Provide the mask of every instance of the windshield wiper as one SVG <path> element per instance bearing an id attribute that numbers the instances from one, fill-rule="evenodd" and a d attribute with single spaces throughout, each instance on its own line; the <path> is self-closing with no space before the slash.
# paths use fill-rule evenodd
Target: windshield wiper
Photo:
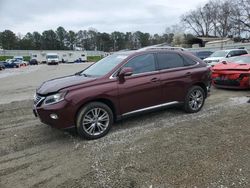
<path id="1" fill-rule="evenodd" d="M 75 73 L 76 76 L 83 76 L 88 77 L 90 76 L 84 73 L 81 72 L 83 71 Z"/>
<path id="2" fill-rule="evenodd" d="M 92 77 L 92 75 L 86 74 L 81 71 L 82 72 L 78 72 L 73 75 L 79 76 L 90 77 Z"/>
<path id="3" fill-rule="evenodd" d="M 81 70 L 80 72 L 76 72 L 74 75 L 80 76 L 81 74 Z"/>
<path id="4" fill-rule="evenodd" d="M 90 75 L 83 73 L 81 74 L 79 74 L 84 76 L 86 77 L 89 77 Z"/>

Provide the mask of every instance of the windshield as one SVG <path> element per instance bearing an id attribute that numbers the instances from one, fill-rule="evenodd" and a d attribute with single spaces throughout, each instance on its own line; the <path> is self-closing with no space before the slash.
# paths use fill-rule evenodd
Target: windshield
<path id="1" fill-rule="evenodd" d="M 206 51 L 202 52 L 197 52 L 197 55 L 200 56 L 208 56 L 212 54 L 212 52 Z"/>
<path id="2" fill-rule="evenodd" d="M 55 59 L 59 57 L 56 55 L 49 55 L 48 54 L 47 59 Z"/>
<path id="3" fill-rule="evenodd" d="M 7 60 L 6 61 L 6 62 L 11 63 L 15 62 L 15 60 L 13 59 L 9 59 Z"/>
<path id="4" fill-rule="evenodd" d="M 114 54 L 109 56 L 108 56 L 102 59 L 91 66 L 83 71 L 82 73 L 81 71 L 81 75 L 94 76 L 102 76 L 106 74 L 111 71 L 114 67 L 121 63 L 122 61 L 128 57 L 128 54 Z"/>
<path id="5" fill-rule="evenodd" d="M 228 53 L 228 51 L 218 51 L 214 52 L 214 53 L 209 56 L 211 57 L 226 57 L 226 56 Z"/>
<path id="6" fill-rule="evenodd" d="M 225 61 L 234 63 L 243 64 L 250 64 L 250 56 L 235 56 L 237 57 L 233 57 L 226 59 L 225 60 Z"/>

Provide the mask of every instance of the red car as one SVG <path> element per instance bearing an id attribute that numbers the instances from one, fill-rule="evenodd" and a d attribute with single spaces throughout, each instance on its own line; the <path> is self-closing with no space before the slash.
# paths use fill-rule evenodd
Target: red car
<path id="1" fill-rule="evenodd" d="M 229 58 L 225 59 L 227 60 L 223 60 L 218 64 L 211 68 L 212 72 L 212 83 L 215 87 L 220 88 L 242 89 L 245 89 L 250 88 L 250 55 L 248 54 L 246 55 Z"/>
<path id="2" fill-rule="evenodd" d="M 34 114 L 44 123 L 55 127 L 64 129 L 72 127 L 77 129 L 78 134 L 88 139 L 94 139 L 99 138 L 107 134 L 111 127 L 113 122 L 127 116 L 141 112 L 174 105 L 182 105 L 186 112 L 193 113 L 198 112 L 202 108 L 209 91 L 211 71 L 203 61 L 187 53 L 177 50 L 146 50 L 142 51 L 132 51 L 115 53 L 101 60 L 84 70 L 74 75 L 51 80 L 45 82 L 37 89 L 35 97 Z"/>

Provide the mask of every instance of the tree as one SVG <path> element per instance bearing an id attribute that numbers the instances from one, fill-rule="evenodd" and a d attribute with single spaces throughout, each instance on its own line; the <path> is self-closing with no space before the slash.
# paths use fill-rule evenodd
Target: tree
<path id="1" fill-rule="evenodd" d="M 233 25 L 237 27 L 233 27 L 236 29 L 238 36 L 240 36 L 241 32 L 250 32 L 250 1 L 248 0 L 236 0 L 233 4 L 233 13 L 231 16 L 232 22 L 233 20 Z"/>
<path id="2" fill-rule="evenodd" d="M 77 34 L 76 38 L 76 42 L 78 46 L 86 50 L 90 49 L 89 43 L 90 43 L 89 41 L 88 34 L 87 30 L 80 30 Z"/>
<path id="3" fill-rule="evenodd" d="M 64 28 L 60 26 L 61 27 L 58 27 L 56 31 L 58 42 L 59 40 L 59 48 L 60 50 L 64 50 L 67 49 L 66 44 L 66 40 L 68 36 L 68 34 L 66 30 Z"/>
<path id="4" fill-rule="evenodd" d="M 150 34 L 148 33 L 140 33 L 139 38 L 142 48 L 143 47 L 150 45 L 150 39 L 149 41 L 150 37 Z"/>
<path id="5" fill-rule="evenodd" d="M 116 31 L 111 33 L 111 37 L 113 44 L 113 51 L 118 51 L 124 49 L 125 49 L 126 44 L 125 41 L 126 36 L 125 34 L 121 32 Z"/>
<path id="6" fill-rule="evenodd" d="M 42 48 L 45 49 L 50 50 L 54 50 L 58 49 L 59 45 L 59 42 L 58 42 L 56 33 L 52 30 L 46 30 L 48 31 L 44 31 L 42 34 Z"/>
<path id="7" fill-rule="evenodd" d="M 133 36 L 132 32 L 126 32 L 125 35 L 125 49 L 133 49 Z"/>
<path id="8" fill-rule="evenodd" d="M 89 49 L 92 50 L 96 50 L 97 48 L 97 30 L 93 28 L 90 28 L 87 33 L 89 44 Z"/>
<path id="9" fill-rule="evenodd" d="M 215 28 L 220 37 L 225 37 L 229 36 L 231 31 L 233 27 L 233 24 L 230 19 L 230 16 L 232 12 L 232 5 L 230 1 L 225 1 L 218 5 L 220 11 L 219 12 L 217 16 L 217 23 L 216 28 Z"/>
<path id="10" fill-rule="evenodd" d="M 228 37 L 232 35 L 235 35 L 235 26 L 237 26 L 238 30 L 239 28 L 237 24 L 232 22 L 232 15 L 237 15 L 233 13 L 237 13 L 240 14 L 240 12 L 233 9 L 235 5 L 231 2 L 233 1 L 225 0 L 221 1 L 217 0 L 211 0 L 203 6 L 191 11 L 183 15 L 182 16 L 181 21 L 186 27 L 188 29 L 194 33 L 198 36 L 208 37 L 214 35 L 212 36 Z M 243 0 L 237 0 L 240 1 L 245 1 Z"/>
<path id="11" fill-rule="evenodd" d="M 140 31 L 136 31 L 138 32 L 133 33 L 132 42 L 133 49 L 137 49 L 141 48 L 141 44 L 140 39 L 141 32 Z"/>
<path id="12" fill-rule="evenodd" d="M 18 42 L 17 36 L 13 32 L 9 30 L 6 30 L 2 32 L 0 36 L 0 41 L 2 48 L 8 50 L 12 50 L 17 48 Z"/>
<path id="13" fill-rule="evenodd" d="M 97 49 L 103 51 L 110 51 L 112 48 L 112 40 L 109 34 L 107 33 L 98 33 L 97 36 Z"/>
<path id="14" fill-rule="evenodd" d="M 25 50 L 30 50 L 35 48 L 34 40 L 33 36 L 29 31 L 19 42 L 19 48 Z"/>
<path id="15" fill-rule="evenodd" d="M 174 35 L 173 40 L 173 44 L 177 46 L 181 46 L 180 45 L 185 43 L 185 38 L 183 33 L 178 33 Z"/>
<path id="16" fill-rule="evenodd" d="M 33 32 L 33 36 L 34 48 L 36 50 L 42 50 L 42 45 L 43 39 L 42 35 L 38 32 Z"/>
<path id="17" fill-rule="evenodd" d="M 205 36 L 205 34 L 202 21 L 200 15 L 199 16 L 199 11 L 195 10 L 192 11 L 182 16 L 181 20 L 182 22 L 187 28 L 192 30 L 197 36 Z"/>
<path id="18" fill-rule="evenodd" d="M 76 45 L 76 41 L 77 37 L 76 39 L 77 36 L 75 32 L 71 30 L 68 32 L 67 38 L 67 42 L 69 49 L 74 50 L 74 49 Z"/>
<path id="19" fill-rule="evenodd" d="M 195 10 L 193 10 L 186 14 L 182 16 L 181 20 L 184 25 L 188 28 L 195 32 L 196 35 L 199 36 L 209 36 L 209 34 L 211 30 L 212 21 L 212 17 L 210 11 L 211 7 L 208 4 L 203 7 L 200 7 Z"/>

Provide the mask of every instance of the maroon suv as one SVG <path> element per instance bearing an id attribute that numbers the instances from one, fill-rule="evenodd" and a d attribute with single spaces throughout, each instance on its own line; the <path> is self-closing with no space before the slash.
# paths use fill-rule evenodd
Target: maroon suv
<path id="1" fill-rule="evenodd" d="M 51 80 L 45 82 L 37 89 L 34 103 L 34 114 L 39 117 L 42 122 L 57 128 L 63 129 L 76 127 L 79 134 L 85 138 L 90 139 L 95 139 L 103 136 L 108 133 L 114 121 L 139 112 L 172 105 L 182 105 L 185 111 L 190 113 L 197 112 L 201 109 L 208 94 L 210 85 L 210 70 L 203 61 L 188 53 L 178 50 L 148 49 L 150 50 L 136 51 L 118 52 L 103 59 L 82 71 L 73 75 Z"/>

